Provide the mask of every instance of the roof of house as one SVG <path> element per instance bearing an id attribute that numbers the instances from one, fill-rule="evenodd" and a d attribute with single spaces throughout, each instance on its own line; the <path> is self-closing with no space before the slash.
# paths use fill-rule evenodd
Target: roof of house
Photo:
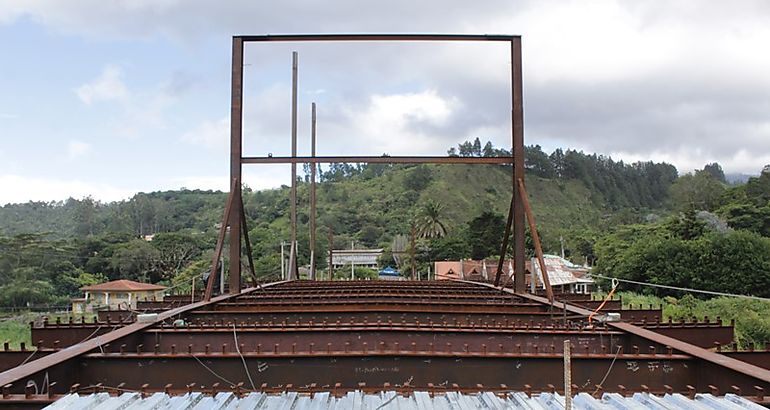
<path id="1" fill-rule="evenodd" d="M 82 287 L 81 290 L 86 291 L 121 291 L 125 292 L 138 291 L 144 291 L 163 290 L 167 288 L 165 286 L 143 283 L 128 280 L 123 279 Z"/>

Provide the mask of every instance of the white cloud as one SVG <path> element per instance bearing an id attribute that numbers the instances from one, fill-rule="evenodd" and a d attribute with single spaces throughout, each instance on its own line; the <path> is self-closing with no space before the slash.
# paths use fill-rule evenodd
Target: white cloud
<path id="1" fill-rule="evenodd" d="M 28 177 L 12 174 L 0 175 L 0 184 L 3 188 L 0 192 L 0 204 L 17 203 L 32 201 L 43 201 L 64 200 L 70 197 L 79 198 L 90 196 L 103 201 L 113 201 L 125 199 L 131 197 L 136 191 L 123 189 L 108 185 L 77 180 L 48 178 L 40 178 Z"/>
<path id="2" fill-rule="evenodd" d="M 75 140 L 71 140 L 68 144 L 67 149 L 67 155 L 70 160 L 73 160 L 87 154 L 91 151 L 92 147 L 90 144 L 80 141 Z"/>
<path id="3" fill-rule="evenodd" d="M 330 126 L 333 135 L 345 135 L 349 136 L 344 149 L 357 149 L 359 154 L 372 153 L 385 153 L 394 154 L 435 152 L 437 148 L 445 150 L 447 144 L 455 141 L 445 134 L 445 128 L 453 114 L 461 105 L 458 99 L 451 97 L 442 97 L 434 90 L 426 90 L 422 92 L 384 95 L 376 94 L 371 96 L 365 107 L 349 106 L 343 107 L 344 115 L 341 122 Z"/>
<path id="4" fill-rule="evenodd" d="M 122 80 L 122 70 L 117 65 L 109 65 L 105 67 L 100 75 L 90 83 L 84 84 L 74 90 L 80 100 L 87 105 L 91 105 L 94 102 L 119 100 L 124 100 L 129 97 L 129 92 Z"/>
<path id="5" fill-rule="evenodd" d="M 194 129 L 183 134 L 181 138 L 183 141 L 209 148 L 219 149 L 224 150 L 229 149 L 229 117 L 224 117 L 216 121 L 206 120 Z"/>

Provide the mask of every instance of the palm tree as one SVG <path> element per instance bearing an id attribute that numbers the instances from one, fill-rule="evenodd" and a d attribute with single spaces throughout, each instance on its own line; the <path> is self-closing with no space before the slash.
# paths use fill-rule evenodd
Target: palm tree
<path id="1" fill-rule="evenodd" d="M 435 238 L 440 238 L 447 235 L 447 226 L 442 222 L 443 216 L 444 206 L 436 201 L 429 200 L 421 207 L 417 220 L 417 229 L 418 235 L 422 238 L 426 238 L 430 239 Z"/>

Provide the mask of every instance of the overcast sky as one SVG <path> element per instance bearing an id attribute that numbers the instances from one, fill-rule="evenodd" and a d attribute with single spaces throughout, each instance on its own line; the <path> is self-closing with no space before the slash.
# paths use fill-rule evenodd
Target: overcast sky
<path id="1" fill-rule="evenodd" d="M 341 1 L 47 0 L 0 0 L 0 204 L 87 196 L 107 201 L 127 198 L 139 191 L 186 188 L 227 189 L 231 35 L 238 34 L 364 32 L 425 32 L 523 35 L 525 144 L 540 144 L 548 152 L 559 146 L 606 154 L 616 159 L 668 161 L 683 173 L 717 160 L 727 172 L 758 173 L 770 159 L 770 1 L 454 1 Z M 245 155 L 289 155 L 291 50 L 299 51 L 299 154 L 309 153 L 310 102 L 318 102 L 318 153 L 370 155 L 444 154 L 449 147 L 475 136 L 499 146 L 510 146 L 510 56 L 505 44 L 413 43 L 247 44 L 245 59 Z M 246 166 L 244 182 L 256 189 L 289 184 L 289 172 L 280 166 Z"/>

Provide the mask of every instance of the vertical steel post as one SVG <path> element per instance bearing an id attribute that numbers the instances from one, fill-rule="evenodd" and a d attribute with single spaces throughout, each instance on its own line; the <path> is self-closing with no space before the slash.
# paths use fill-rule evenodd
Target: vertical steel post
<path id="1" fill-rule="evenodd" d="M 512 154 L 514 159 L 513 168 L 513 196 L 514 200 L 513 215 L 513 240 L 514 278 L 514 290 L 518 293 L 525 293 L 525 232 L 524 209 L 517 181 L 524 178 L 524 159 L 523 124 L 522 61 L 521 38 L 516 36 L 511 42 L 512 105 Z"/>
<path id="2" fill-rule="evenodd" d="M 317 164 L 313 163 L 311 166 L 310 207 L 311 205 L 310 223 L 310 279 L 315 281 L 316 277 L 315 251 L 316 245 L 316 170 Z M 316 157 L 316 105 L 314 101 L 311 106 L 311 157 Z"/>
<path id="3" fill-rule="evenodd" d="M 289 279 L 298 279 L 297 273 L 297 191 L 296 180 L 297 174 L 296 167 L 296 163 L 291 163 L 291 204 L 291 240 L 288 275 Z M 291 155 L 293 159 L 297 156 L 297 82 L 298 60 L 298 54 L 295 50 L 292 54 L 292 79 L 291 124 Z"/>
<path id="4" fill-rule="evenodd" d="M 233 36 L 232 53 L 231 103 L 230 138 L 231 155 L 230 160 L 230 177 L 233 182 L 232 187 L 233 198 L 229 215 L 230 237 L 229 288 L 230 293 L 240 293 L 241 281 L 241 220 L 242 194 L 241 190 L 242 172 L 242 119 L 243 105 L 242 101 L 243 89 L 243 60 L 244 50 L 242 38 Z"/>

